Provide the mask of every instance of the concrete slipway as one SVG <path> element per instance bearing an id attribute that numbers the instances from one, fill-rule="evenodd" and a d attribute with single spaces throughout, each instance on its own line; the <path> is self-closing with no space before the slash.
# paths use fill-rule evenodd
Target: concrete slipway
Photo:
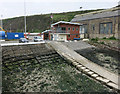
<path id="1" fill-rule="evenodd" d="M 73 50 L 74 49 L 69 48 L 63 44 L 59 42 L 49 42 L 49 43 L 58 53 L 71 61 L 73 62 L 71 63 L 79 69 L 86 73 L 88 75 L 89 75 L 99 81 L 102 82 L 108 86 L 109 86 L 115 89 L 120 90 L 120 86 L 119 81 L 120 76 L 111 72 L 96 64 L 90 61 L 77 53 Z"/>

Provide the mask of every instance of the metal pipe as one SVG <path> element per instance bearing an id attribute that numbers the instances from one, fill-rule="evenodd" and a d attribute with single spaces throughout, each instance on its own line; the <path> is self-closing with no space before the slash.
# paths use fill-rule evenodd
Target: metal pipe
<path id="1" fill-rule="evenodd" d="M 25 0 L 24 1 L 24 17 L 25 29 L 25 35 L 26 33 L 26 7 Z"/>
<path id="2" fill-rule="evenodd" d="M 11 23 L 10 25 L 10 33 L 11 31 Z"/>
<path id="3" fill-rule="evenodd" d="M 1 15 L 1 25 L 2 29 L 3 27 L 2 19 L 3 15 Z"/>

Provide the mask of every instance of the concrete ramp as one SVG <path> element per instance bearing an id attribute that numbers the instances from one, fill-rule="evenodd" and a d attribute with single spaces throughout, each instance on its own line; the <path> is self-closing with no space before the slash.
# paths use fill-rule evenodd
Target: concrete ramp
<path id="1" fill-rule="evenodd" d="M 95 77 L 95 79 L 105 83 L 106 85 L 112 87 L 116 89 L 119 89 L 120 91 L 120 86 L 117 84 L 119 84 L 119 80 L 120 76 L 111 72 L 96 64 L 90 61 L 77 53 L 72 49 L 69 48 L 62 44 L 63 43 L 57 42 L 49 42 L 50 45 L 60 54 L 66 58 L 72 61 L 73 62 L 73 66 L 74 64 L 77 68 L 81 68 L 85 73 L 86 70 L 86 73 L 93 77 Z"/>

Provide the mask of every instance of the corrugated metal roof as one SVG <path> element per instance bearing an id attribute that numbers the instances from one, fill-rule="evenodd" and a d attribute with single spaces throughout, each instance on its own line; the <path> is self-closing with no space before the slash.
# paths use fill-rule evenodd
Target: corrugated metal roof
<path id="1" fill-rule="evenodd" d="M 82 15 L 76 15 L 71 21 L 71 22 L 75 22 L 85 20 L 95 19 L 100 18 L 111 17 L 120 15 L 119 12 L 120 14 L 120 8 L 116 8 L 114 9 L 104 10 L 102 11 L 89 13 Z"/>

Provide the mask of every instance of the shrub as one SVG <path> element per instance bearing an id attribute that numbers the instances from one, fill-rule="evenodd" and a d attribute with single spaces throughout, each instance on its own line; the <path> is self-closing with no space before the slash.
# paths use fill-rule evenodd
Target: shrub
<path id="1" fill-rule="evenodd" d="M 106 37 L 103 37 L 103 39 L 106 39 Z"/>
<path id="2" fill-rule="evenodd" d="M 94 41 L 95 39 L 96 38 L 92 38 L 91 41 Z"/>
<path id="3" fill-rule="evenodd" d="M 104 42 L 100 42 L 102 44 L 106 44 Z"/>
<path id="4" fill-rule="evenodd" d="M 95 39 L 97 42 L 99 38 L 97 37 Z"/>
<path id="5" fill-rule="evenodd" d="M 91 41 L 98 42 L 98 37 L 94 38 L 92 38 Z"/>
<path id="6" fill-rule="evenodd" d="M 117 39 L 113 36 L 111 37 L 110 37 L 107 39 L 115 40 Z"/>

